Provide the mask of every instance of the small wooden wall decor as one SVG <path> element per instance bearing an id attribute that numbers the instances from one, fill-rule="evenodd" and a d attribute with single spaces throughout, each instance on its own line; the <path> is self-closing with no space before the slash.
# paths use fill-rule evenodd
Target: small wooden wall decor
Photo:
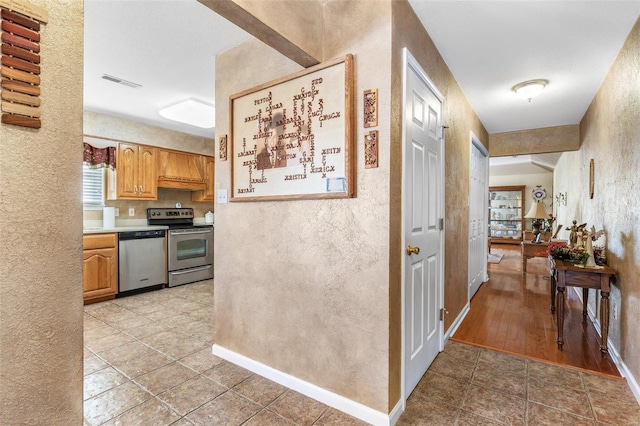
<path id="1" fill-rule="evenodd" d="M 219 138 L 219 158 L 222 162 L 227 160 L 227 135 L 224 135 Z"/>
<path id="2" fill-rule="evenodd" d="M 231 181 L 232 193 L 231 201 L 255 201 L 354 197 L 353 113 L 353 55 L 348 55 L 230 96 L 231 124 L 231 137 L 230 148 L 232 177 Z"/>
<path id="3" fill-rule="evenodd" d="M 372 89 L 364 91 L 364 128 L 374 127 L 378 125 L 378 89 Z"/>
<path id="4" fill-rule="evenodd" d="M 594 167 L 595 169 L 594 159 L 590 159 L 589 178 L 589 195 L 590 199 L 594 199 L 594 189 L 595 181 L 594 183 L 595 178 L 594 174 L 595 172 Z"/>
<path id="5" fill-rule="evenodd" d="M 378 130 L 373 130 L 365 133 L 364 155 L 365 161 L 365 168 L 378 168 Z"/>
<path id="6" fill-rule="evenodd" d="M 22 0 L 0 0 L 1 26 L 2 31 L 1 40 L 1 99 L 2 123 L 33 128 L 41 128 L 40 93 L 40 23 L 48 23 L 48 12 L 44 9 Z"/>

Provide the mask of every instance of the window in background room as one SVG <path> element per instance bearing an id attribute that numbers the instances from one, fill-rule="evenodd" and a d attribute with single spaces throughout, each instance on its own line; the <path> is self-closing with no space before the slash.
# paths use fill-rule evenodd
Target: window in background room
<path id="1" fill-rule="evenodd" d="M 104 184 L 105 168 L 90 168 L 86 165 L 83 165 L 83 209 L 87 210 L 96 209 L 102 209 L 104 205 Z"/>

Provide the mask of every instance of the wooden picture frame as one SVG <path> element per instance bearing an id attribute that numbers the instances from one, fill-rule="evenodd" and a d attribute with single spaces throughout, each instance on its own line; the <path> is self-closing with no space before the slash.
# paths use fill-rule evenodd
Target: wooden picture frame
<path id="1" fill-rule="evenodd" d="M 278 79 L 230 96 L 230 142 L 228 147 L 231 158 L 231 201 L 261 201 L 328 198 L 349 198 L 354 196 L 354 160 L 353 55 L 348 55 Z"/>

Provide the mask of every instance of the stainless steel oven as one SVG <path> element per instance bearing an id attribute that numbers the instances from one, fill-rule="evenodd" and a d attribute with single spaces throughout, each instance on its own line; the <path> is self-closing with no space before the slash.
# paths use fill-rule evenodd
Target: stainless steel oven
<path id="1" fill-rule="evenodd" d="M 213 241 L 214 231 L 212 226 L 207 227 L 199 227 L 187 229 L 170 229 L 168 241 L 168 255 L 169 287 L 173 286 L 201 280 L 208 279 L 213 277 Z"/>
<path id="2" fill-rule="evenodd" d="M 213 278 L 213 248 L 214 228 L 210 225 L 193 225 L 193 208 L 149 208 L 147 212 L 147 220 L 149 225 L 165 225 L 169 227 L 168 238 L 167 262 L 168 266 L 168 286 L 170 287 Z"/>

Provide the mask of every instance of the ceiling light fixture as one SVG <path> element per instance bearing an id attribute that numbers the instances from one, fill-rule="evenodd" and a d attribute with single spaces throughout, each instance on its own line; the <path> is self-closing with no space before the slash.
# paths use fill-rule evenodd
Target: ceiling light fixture
<path id="1" fill-rule="evenodd" d="M 514 92 L 529 102 L 535 97 L 540 94 L 545 87 L 549 82 L 548 80 L 540 79 L 536 79 L 523 82 L 516 85 L 512 88 Z"/>
<path id="2" fill-rule="evenodd" d="M 189 98 L 173 104 L 160 110 L 159 113 L 162 117 L 175 121 L 206 129 L 215 127 L 215 106 L 194 98 Z"/>

